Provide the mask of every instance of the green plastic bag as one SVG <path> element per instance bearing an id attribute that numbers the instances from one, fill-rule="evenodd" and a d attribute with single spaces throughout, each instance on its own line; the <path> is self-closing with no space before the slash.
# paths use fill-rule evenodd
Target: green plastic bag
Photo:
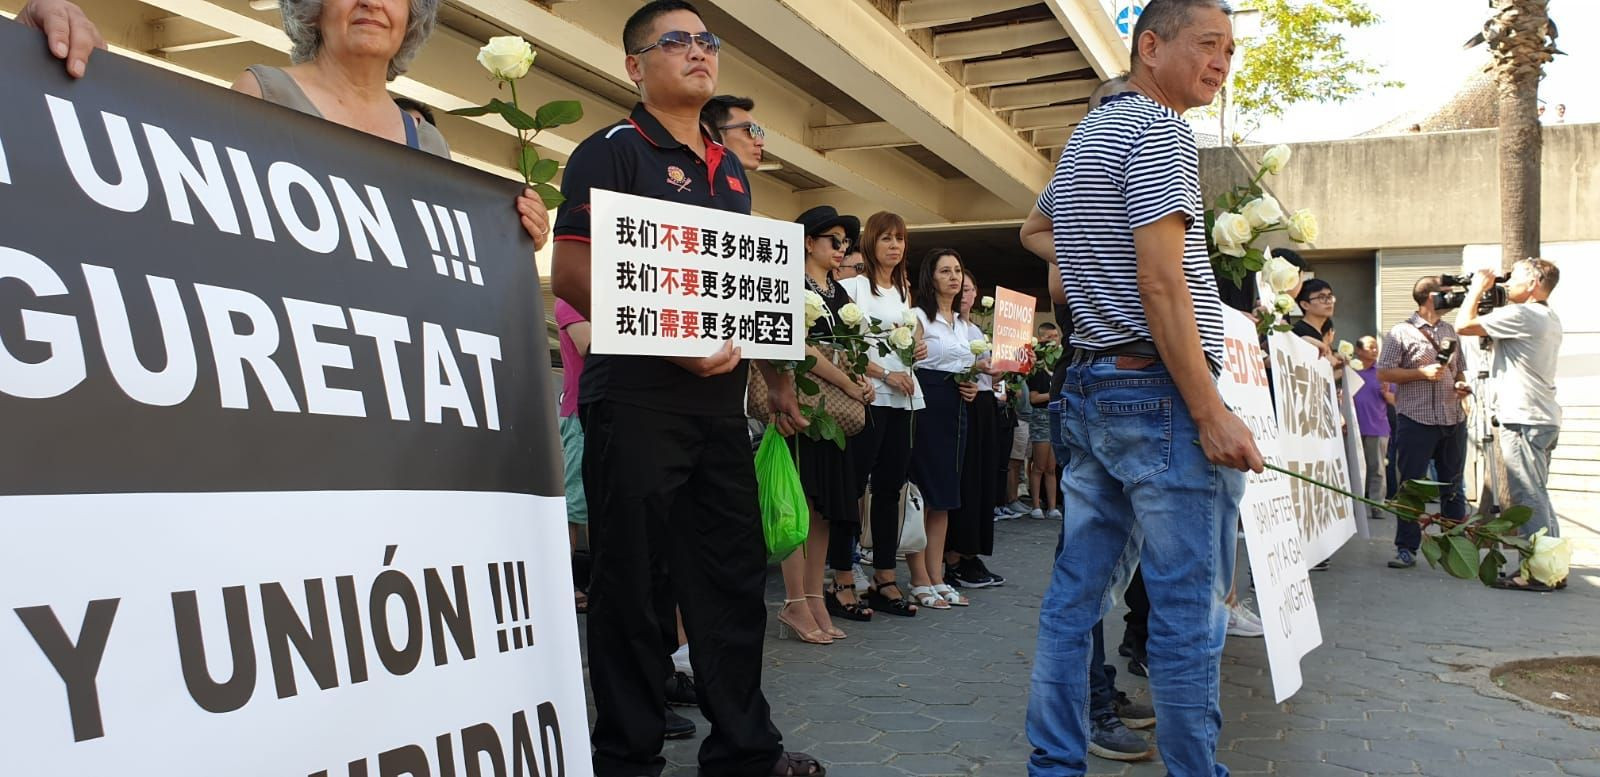
<path id="1" fill-rule="evenodd" d="M 809 511 L 799 474 L 784 438 L 774 427 L 769 425 L 755 456 L 755 467 L 757 476 L 763 528 L 769 563 L 779 562 L 805 543 L 809 528 Z"/>

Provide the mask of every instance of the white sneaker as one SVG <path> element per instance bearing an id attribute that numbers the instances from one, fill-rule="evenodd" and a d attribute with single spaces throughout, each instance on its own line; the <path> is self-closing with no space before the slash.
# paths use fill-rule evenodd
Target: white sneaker
<path id="1" fill-rule="evenodd" d="M 1260 638 L 1264 636 L 1264 627 L 1257 617 L 1241 604 L 1237 603 L 1228 608 L 1229 616 L 1226 634 L 1230 636 L 1253 638 Z"/>
<path id="2" fill-rule="evenodd" d="M 870 586 L 867 575 L 859 562 L 852 565 L 853 581 L 853 585 L 858 595 L 858 597 L 864 595 Z"/>
<path id="3" fill-rule="evenodd" d="M 1063 513 L 1058 509 L 1051 509 L 1045 513 L 1044 517 L 1051 520 L 1063 520 Z"/>
<path id="4" fill-rule="evenodd" d="M 1031 518 L 1036 519 L 1042 519 L 1046 516 L 1043 510 L 1039 508 L 1033 508 L 1029 514 Z"/>

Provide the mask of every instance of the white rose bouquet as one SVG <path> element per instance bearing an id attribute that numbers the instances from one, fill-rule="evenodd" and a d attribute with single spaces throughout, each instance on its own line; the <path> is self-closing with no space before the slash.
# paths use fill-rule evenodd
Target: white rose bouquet
<path id="1" fill-rule="evenodd" d="M 1260 181 L 1268 174 L 1278 175 L 1285 169 L 1291 156 L 1291 149 L 1283 144 L 1272 148 L 1262 157 L 1260 167 L 1248 185 L 1236 187 L 1218 198 L 1216 208 L 1205 211 L 1205 224 L 1209 253 L 1216 272 L 1240 286 L 1248 272 L 1263 270 L 1270 255 L 1266 250 L 1253 245 L 1262 235 L 1276 231 L 1286 231 L 1292 241 L 1309 244 L 1317 239 L 1318 227 L 1315 216 L 1305 209 L 1288 216 L 1278 201 L 1260 187 Z"/>
<path id="2" fill-rule="evenodd" d="M 541 131 L 580 121 L 583 115 L 581 104 L 571 100 L 547 102 L 530 115 L 520 107 L 515 83 L 529 73 L 537 54 L 524 39 L 516 36 L 498 36 L 492 38 L 479 51 L 477 60 L 497 82 L 497 88 L 509 87 L 511 101 L 506 102 L 496 98 L 483 105 L 450 110 L 450 114 L 468 117 L 482 116 L 493 113 L 500 116 L 516 130 L 519 140 L 518 168 L 526 184 L 539 194 L 547 208 L 554 209 L 565 200 L 560 191 L 549 183 L 559 170 L 559 163 L 553 159 L 542 159 L 533 142 Z"/>

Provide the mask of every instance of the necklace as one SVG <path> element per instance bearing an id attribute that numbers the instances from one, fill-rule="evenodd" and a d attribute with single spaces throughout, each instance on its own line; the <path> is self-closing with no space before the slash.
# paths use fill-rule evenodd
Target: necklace
<path id="1" fill-rule="evenodd" d="M 810 276 L 806 274 L 805 278 L 808 288 L 825 298 L 829 298 L 833 296 L 835 283 L 830 274 L 827 280 L 828 284 L 825 290 Z"/>

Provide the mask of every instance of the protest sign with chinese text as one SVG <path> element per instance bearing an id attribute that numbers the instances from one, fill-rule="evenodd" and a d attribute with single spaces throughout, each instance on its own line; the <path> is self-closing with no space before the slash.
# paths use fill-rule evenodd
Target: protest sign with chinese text
<path id="1" fill-rule="evenodd" d="M 539 595 L 571 587 L 552 376 L 531 240 L 513 215 L 519 185 L 416 150 L 100 50 L 83 80 L 68 78 L 38 32 L 0 21 L 0 219 L 0 496 L 0 745 L 9 773 L 30 775 L 153 774 L 193 777 L 220 775 L 473 774 L 486 762 L 499 774 L 590 775 L 583 679 L 572 599 Z"/>
<path id="2" fill-rule="evenodd" d="M 1020 349 L 1031 342 L 1035 316 L 1036 298 L 1002 287 L 996 287 L 995 294 L 992 367 L 1003 372 L 1018 372 L 1021 368 Z"/>
<path id="3" fill-rule="evenodd" d="M 797 360 L 804 359 L 804 231 L 802 225 L 596 189 L 592 195 L 592 351 L 602 354 L 706 357 L 731 339 L 746 359 Z"/>
<path id="4" fill-rule="evenodd" d="M 1299 660 L 1321 643 L 1320 626 L 1304 556 L 1303 541 L 1291 493 L 1291 478 L 1269 469 L 1259 474 L 1249 473 L 1240 512 L 1262 622 L 1276 701 L 1281 702 L 1293 695 L 1303 684 Z M 1254 325 L 1244 314 L 1227 309 L 1225 324 L 1226 363 L 1217 383 L 1224 402 L 1247 424 L 1266 463 L 1284 466 L 1279 429 L 1269 389 L 1264 357 Z"/>
<path id="5" fill-rule="evenodd" d="M 1349 492 L 1351 488 L 1344 429 L 1331 366 L 1314 346 L 1290 332 L 1275 332 L 1268 336 L 1276 405 L 1286 469 Z M 1303 537 L 1305 558 L 1308 567 L 1328 558 L 1356 532 L 1353 499 L 1298 479 L 1291 481 L 1290 488 Z"/>

